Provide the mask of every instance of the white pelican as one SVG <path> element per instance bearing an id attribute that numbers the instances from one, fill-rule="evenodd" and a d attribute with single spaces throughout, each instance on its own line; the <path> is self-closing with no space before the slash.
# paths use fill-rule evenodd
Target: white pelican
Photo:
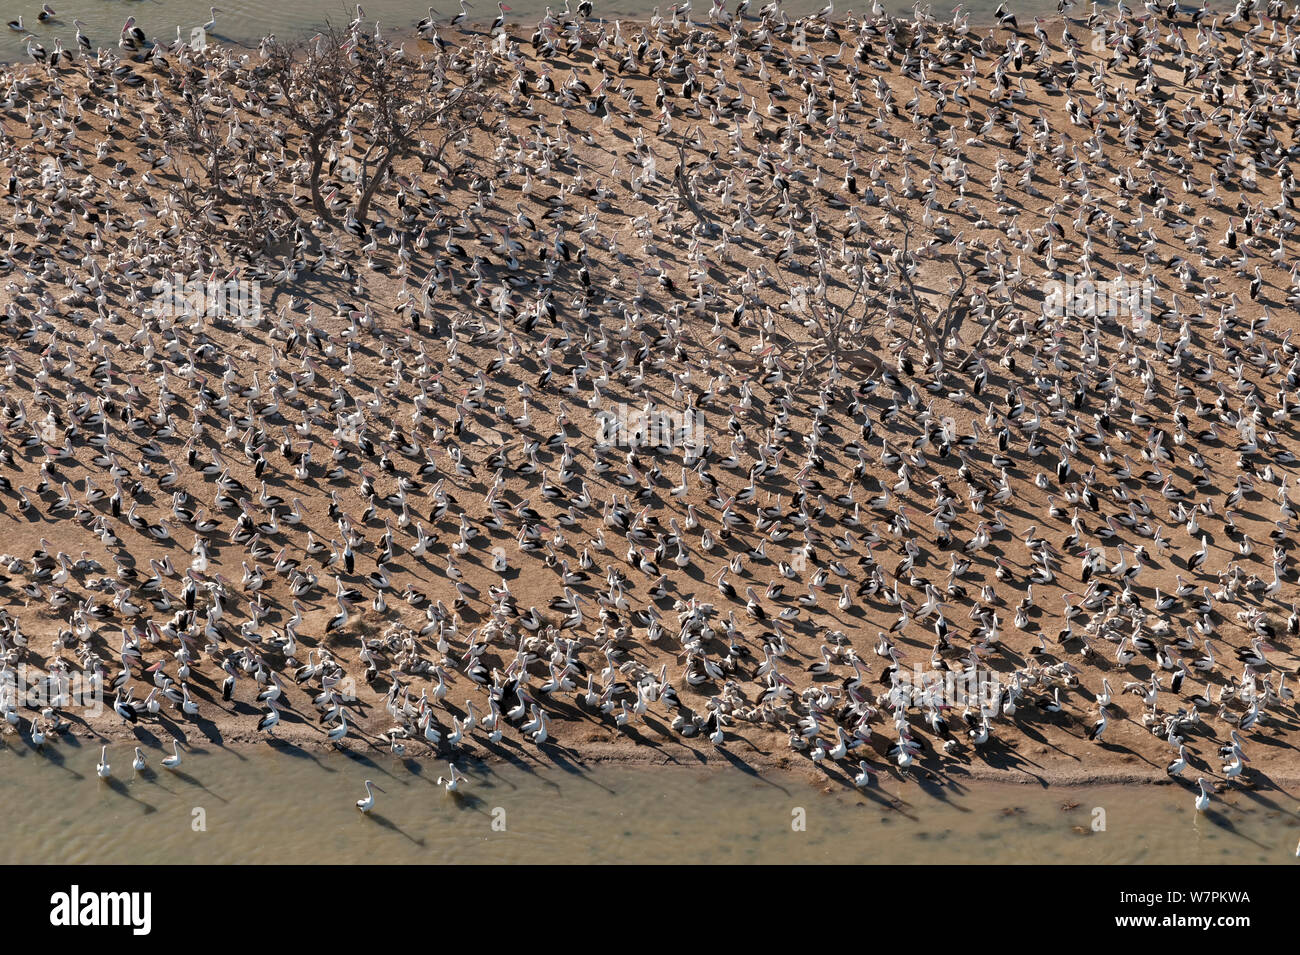
<path id="1" fill-rule="evenodd" d="M 162 760 L 162 765 L 169 770 L 175 770 L 181 765 L 182 759 L 180 754 L 178 741 L 174 738 L 173 743 L 173 755 L 166 757 Z"/>
<path id="2" fill-rule="evenodd" d="M 379 788 L 373 785 L 372 780 L 366 779 L 364 785 L 367 793 L 366 797 L 355 802 L 356 808 L 363 813 L 368 813 L 372 810 L 375 800 L 374 790 Z"/>
<path id="3" fill-rule="evenodd" d="M 101 749 L 101 758 L 99 762 L 96 766 L 96 770 L 97 774 L 101 779 L 106 778 L 110 775 L 111 767 L 107 760 L 106 753 L 107 747 L 105 744 Z"/>
<path id="4" fill-rule="evenodd" d="M 1200 789 L 1200 793 L 1194 803 L 1196 812 L 1205 812 L 1210 803 L 1210 795 L 1208 789 L 1208 784 L 1204 778 L 1197 778 L 1197 784 Z"/>
<path id="5" fill-rule="evenodd" d="M 327 738 L 332 742 L 336 742 L 347 736 L 348 730 L 346 722 L 346 714 L 341 712 L 339 725 L 330 729 L 327 733 Z"/>
<path id="6" fill-rule="evenodd" d="M 1167 774 L 1171 776 L 1177 776 L 1181 774 L 1186 767 L 1187 763 L 1186 749 L 1184 745 L 1179 745 L 1177 757 L 1166 767 Z"/>
<path id="7" fill-rule="evenodd" d="M 455 792 L 459 789 L 461 781 L 466 778 L 453 764 L 449 764 L 449 771 L 450 775 L 447 777 L 439 776 L 436 781 L 438 785 L 443 785 L 447 792 Z"/>

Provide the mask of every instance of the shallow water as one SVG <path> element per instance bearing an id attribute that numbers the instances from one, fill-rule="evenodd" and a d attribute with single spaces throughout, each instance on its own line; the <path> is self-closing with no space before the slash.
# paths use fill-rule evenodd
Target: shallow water
<path id="1" fill-rule="evenodd" d="M 0 4 L 6 22 L 22 15 L 25 27 L 48 50 L 53 50 L 55 38 L 61 38 L 65 48 L 76 50 L 74 17 L 84 21 L 84 32 L 95 46 L 115 48 L 125 19 L 133 15 L 146 37 L 169 43 L 175 39 L 178 25 L 185 37 L 211 19 L 212 0 L 50 0 L 59 22 L 41 23 L 36 19 L 45 0 L 3 0 Z M 220 0 L 213 37 L 249 46 L 270 32 L 285 40 L 308 36 L 328 21 L 344 26 L 355 16 L 355 4 L 336 0 L 294 0 L 290 3 L 267 3 L 262 0 Z M 367 23 L 378 21 L 383 30 L 405 35 L 427 14 L 428 0 L 363 0 Z M 595 0 L 595 15 L 609 19 L 646 18 L 658 7 L 665 16 L 671 16 L 672 2 L 655 3 L 650 0 Z M 535 23 L 549 8 L 563 10 L 565 0 L 512 0 L 510 19 L 520 23 Z M 0 32 L 0 62 L 26 62 L 24 34 L 5 29 Z M 1056 0 L 1011 0 L 1010 9 L 1025 18 L 1056 11 Z M 975 0 L 963 6 L 975 23 L 990 22 L 998 0 Z M 497 13 L 495 0 L 471 0 L 470 19 L 489 26 Z M 824 0 L 788 0 L 782 5 L 792 16 L 813 12 L 825 6 Z M 440 0 L 432 6 L 444 21 L 459 10 L 457 0 Z M 893 13 L 911 12 L 912 4 L 906 0 L 882 0 L 882 6 Z M 871 0 L 841 1 L 843 10 L 869 11 Z M 703 20 L 712 0 L 694 0 L 692 17 Z M 936 16 L 950 17 L 954 3 L 932 5 Z M 751 0 L 751 11 L 756 11 L 766 0 Z M 728 0 L 727 6 L 734 9 L 738 0 Z"/>
<path id="2" fill-rule="evenodd" d="M 535 772 L 511 764 L 469 765 L 463 794 L 448 794 L 434 782 L 446 764 L 339 754 L 207 749 L 186 754 L 178 774 L 161 768 L 159 750 L 146 754 L 151 767 L 138 777 L 131 769 L 131 746 L 110 746 L 111 780 L 97 779 L 98 746 L 63 744 L 39 754 L 12 740 L 0 753 L 0 863 L 441 863 L 445 862 L 678 863 L 806 862 L 973 863 L 1292 863 L 1300 825 L 1297 798 L 1274 792 L 1217 796 L 1209 814 L 1193 811 L 1194 790 L 1173 786 L 1044 787 L 980 782 L 939 791 L 893 778 L 863 793 L 838 789 L 830 795 L 796 776 L 750 774 L 745 771 L 603 765 L 584 770 L 551 768 Z M 363 816 L 353 807 L 368 777 L 380 788 L 372 814 Z"/>

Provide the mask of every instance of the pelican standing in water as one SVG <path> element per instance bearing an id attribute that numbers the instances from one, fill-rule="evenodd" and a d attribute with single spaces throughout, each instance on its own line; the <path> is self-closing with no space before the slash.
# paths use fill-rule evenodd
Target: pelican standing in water
<path id="1" fill-rule="evenodd" d="M 499 14 L 494 20 L 489 32 L 494 33 L 505 28 L 506 13 L 511 12 L 511 8 L 503 2 L 498 2 Z"/>
<path id="2" fill-rule="evenodd" d="M 441 776 L 437 777 L 436 783 L 444 787 L 447 792 L 454 793 L 458 791 L 461 785 L 461 781 L 467 778 L 457 768 L 454 764 L 449 764 L 449 776 L 445 777 Z"/>
<path id="3" fill-rule="evenodd" d="M 355 803 L 356 808 L 363 814 L 369 813 L 373 808 L 375 801 L 374 789 L 375 790 L 380 788 L 373 784 L 371 780 L 365 779 L 364 786 L 367 794 L 365 798 L 357 800 Z"/>
<path id="4" fill-rule="evenodd" d="M 107 760 L 106 752 L 108 747 L 105 745 L 101 747 L 101 757 L 96 766 L 96 772 L 99 778 L 104 779 L 108 778 L 111 771 L 111 767 Z"/>
<path id="5" fill-rule="evenodd" d="M 180 767 L 182 760 L 179 750 L 179 745 L 178 740 L 173 739 L 173 754 L 163 759 L 161 763 L 165 768 L 174 771 Z"/>
<path id="6" fill-rule="evenodd" d="M 1197 782 L 1200 792 L 1194 803 L 1195 810 L 1199 813 L 1206 811 L 1210 804 L 1210 794 L 1207 781 L 1203 778 L 1198 778 Z"/>

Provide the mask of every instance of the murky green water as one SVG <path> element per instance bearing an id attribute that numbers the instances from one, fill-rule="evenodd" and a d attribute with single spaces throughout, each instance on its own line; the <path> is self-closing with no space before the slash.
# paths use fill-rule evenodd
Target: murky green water
<path id="1" fill-rule="evenodd" d="M 175 41 L 178 26 L 187 39 L 192 29 L 212 21 L 211 0 L 51 0 L 58 22 L 40 23 L 37 18 L 44 0 L 5 0 L 0 5 L 6 22 L 22 15 L 26 32 L 0 29 L 0 61 L 26 61 L 24 37 L 30 31 L 47 50 L 53 50 L 55 38 L 61 38 L 66 49 L 77 50 L 73 17 L 83 20 L 84 32 L 94 45 L 115 49 L 126 17 L 133 16 L 146 37 L 168 43 Z M 249 46 L 269 32 L 286 39 L 308 36 L 327 21 L 346 26 L 356 15 L 356 4 L 333 0 L 295 0 L 291 3 L 272 4 L 254 0 L 219 0 L 212 37 Z M 362 4 L 367 24 L 379 23 L 382 30 L 405 35 L 428 13 L 428 0 L 366 0 Z M 595 15 L 609 19 L 648 18 L 657 6 L 663 16 L 670 17 L 673 3 L 647 0 L 595 0 Z M 512 0 L 510 18 L 520 23 L 534 24 L 549 7 L 558 12 L 564 9 L 564 0 Z M 1009 7 L 1024 18 L 1056 11 L 1056 0 L 1012 0 Z M 964 5 L 974 24 L 991 22 L 998 0 L 975 0 Z M 498 13 L 495 0 L 471 0 L 470 21 L 489 25 Z M 824 0 L 788 0 L 782 6 L 793 16 L 814 12 L 825 6 Z M 458 0 L 440 0 L 432 6 L 444 22 L 459 11 Z M 882 0 L 882 6 L 892 13 L 910 13 L 913 5 L 905 0 Z M 712 0 L 694 0 L 691 17 L 704 21 Z M 836 3 L 836 10 L 869 11 L 870 0 Z M 932 6 L 936 16 L 950 17 L 953 4 Z M 756 12 L 765 0 L 751 0 L 751 12 Z M 728 0 L 727 7 L 734 10 L 737 0 Z"/>
<path id="2" fill-rule="evenodd" d="M 97 778 L 98 747 L 66 744 L 40 754 L 12 741 L 0 751 L 0 863 L 443 863 L 447 862 L 674 863 L 810 862 L 965 863 L 1292 863 L 1300 828 L 1297 795 L 1272 791 L 1217 796 L 1209 814 L 1193 812 L 1194 791 L 1174 786 L 1110 786 L 1070 789 L 980 782 L 938 790 L 895 779 L 861 793 L 840 790 L 828 795 L 798 776 L 754 776 L 744 771 L 604 765 L 589 769 L 550 767 L 539 772 L 508 764 L 468 765 L 463 794 L 449 794 L 434 782 L 446 765 L 332 754 L 209 749 L 186 753 L 178 774 L 160 767 L 161 751 L 148 752 L 151 769 L 139 776 L 131 770 L 132 748 L 123 743 L 109 748 L 110 780 Z M 353 807 L 368 777 L 382 789 L 367 817 Z"/>

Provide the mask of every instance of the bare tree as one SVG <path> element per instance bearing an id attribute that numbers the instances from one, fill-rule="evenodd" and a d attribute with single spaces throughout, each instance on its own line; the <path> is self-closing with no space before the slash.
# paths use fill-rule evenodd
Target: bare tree
<path id="1" fill-rule="evenodd" d="M 306 184 L 315 218 L 333 228 L 338 225 L 329 182 L 343 164 L 356 166 L 354 205 L 344 225 L 352 234 L 363 235 L 375 199 L 403 162 L 417 159 L 427 168 L 440 167 L 450 178 L 459 166 L 450 156 L 466 144 L 471 130 L 486 124 L 498 101 L 494 60 L 481 50 L 468 58 L 440 53 L 431 58 L 411 59 L 403 47 L 375 36 L 328 27 L 303 44 L 264 43 L 261 60 L 226 66 L 229 82 L 220 96 L 207 92 L 206 71 L 212 66 L 200 55 L 178 63 L 180 100 L 150 105 L 163 115 L 165 157 L 157 170 L 166 205 L 201 268 L 209 268 L 222 247 L 246 259 L 259 259 L 283 247 L 284 238 L 298 227 L 302 216 L 288 193 L 291 183 Z M 297 156 L 297 162 L 287 169 L 267 162 L 267 156 Z M 240 82 L 238 71 L 255 73 L 257 82 Z M 249 90 L 244 102 L 230 91 Z"/>
<path id="2" fill-rule="evenodd" d="M 700 225 L 705 236 L 712 236 L 718 231 L 718 227 L 712 216 L 698 201 L 689 175 L 684 146 L 679 137 L 676 147 L 678 154 L 678 163 L 674 175 L 674 183 L 678 192 L 680 202 L 690 210 Z"/>
<path id="3" fill-rule="evenodd" d="M 322 181 L 331 146 L 365 96 L 366 87 L 360 60 L 351 54 L 352 37 L 328 24 L 321 32 L 300 47 L 276 41 L 267 45 L 264 72 L 269 76 L 273 99 L 265 105 L 286 117 L 300 136 L 299 154 L 308 162 L 307 180 L 313 207 L 318 216 L 332 224 L 336 222 L 324 199 Z"/>
<path id="4" fill-rule="evenodd" d="M 890 257 L 882 259 L 884 275 L 874 275 L 863 263 L 860 249 L 855 251 L 856 285 L 847 304 L 839 305 L 824 295 L 815 300 L 811 290 L 803 286 L 787 287 L 791 321 L 783 322 L 772 345 L 797 374 L 799 382 L 819 379 L 830 373 L 876 375 L 884 368 L 887 349 L 881 339 L 900 319 L 908 323 L 903 342 L 919 344 L 927 361 L 942 363 L 950 350 L 949 343 L 956 341 L 970 309 L 964 296 L 968 274 L 957 257 L 948 293 L 937 300 L 920 292 L 917 283 L 918 262 L 911 250 L 912 225 L 903 219 L 903 243 Z M 900 293 L 905 303 L 897 302 Z"/>
<path id="5" fill-rule="evenodd" d="M 359 110 L 359 133 L 366 144 L 360 160 L 356 219 L 364 229 L 375 196 L 400 160 L 415 156 L 451 171 L 445 157 L 449 147 L 461 141 L 471 129 L 482 124 L 496 101 L 496 95 L 485 89 L 494 69 L 489 59 L 474 58 L 462 82 L 453 82 L 448 56 L 412 63 L 399 47 L 377 39 L 364 42 L 356 37 L 353 50 L 361 62 L 359 69 L 365 81 L 365 99 Z"/>
<path id="6" fill-rule="evenodd" d="M 918 294 L 914 274 L 916 262 L 910 251 L 912 231 L 911 223 L 904 220 L 904 240 L 898 265 L 898 282 L 906 292 L 913 307 L 911 328 L 913 333 L 919 328 L 926 358 L 942 362 L 949 342 L 954 334 L 958 334 L 967 311 L 962 297 L 967 283 L 967 276 L 958 255 L 954 257 L 957 275 L 952 281 L 948 297 L 938 306 L 924 299 Z"/>
<path id="7" fill-rule="evenodd" d="M 274 174 L 267 171 L 260 157 L 275 147 L 274 131 L 268 126 L 241 121 L 229 103 L 221 103 L 199 93 L 202 71 L 192 64 L 179 109 L 164 109 L 165 133 L 160 183 L 185 235 L 202 239 L 200 256 L 206 258 L 217 245 L 227 245 L 248 258 L 264 254 L 269 243 L 297 217 L 276 188 Z"/>

